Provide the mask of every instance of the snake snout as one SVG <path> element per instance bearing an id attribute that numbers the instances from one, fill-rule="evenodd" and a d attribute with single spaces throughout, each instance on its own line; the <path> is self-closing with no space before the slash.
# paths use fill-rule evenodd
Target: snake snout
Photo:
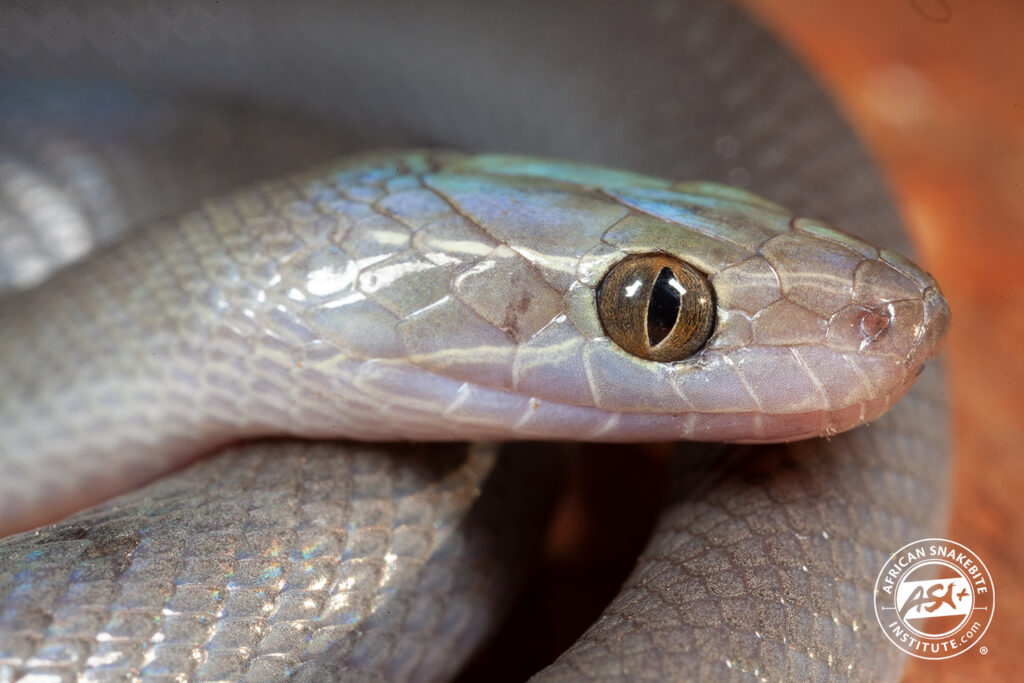
<path id="1" fill-rule="evenodd" d="M 924 312 L 924 318 L 917 348 L 912 357 L 921 361 L 936 357 L 941 351 L 951 324 L 951 312 L 947 301 L 937 286 L 932 286 L 925 289 L 923 296 Z"/>

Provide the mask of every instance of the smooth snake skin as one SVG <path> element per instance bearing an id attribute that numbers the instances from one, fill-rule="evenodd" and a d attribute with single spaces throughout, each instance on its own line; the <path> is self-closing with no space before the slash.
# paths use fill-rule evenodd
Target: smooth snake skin
<path id="1" fill-rule="evenodd" d="M 852 139 L 820 95 L 782 54 L 728 9 L 665 5 L 620 18 L 612 9 L 589 8 L 585 25 L 572 25 L 573 8 L 568 5 L 545 13 L 542 21 L 529 8 L 495 20 L 481 8 L 428 16 L 408 7 L 399 18 L 370 16 L 329 22 L 312 11 L 283 30 L 271 7 L 251 10 L 250 39 L 269 52 L 240 50 L 223 70 L 200 69 L 211 58 L 194 44 L 173 64 L 164 60 L 138 60 L 124 77 L 145 82 L 156 76 L 201 90 L 233 82 L 232 93 L 245 92 L 253 84 L 244 74 L 263 73 L 259 86 L 262 98 L 286 97 L 317 112 L 341 115 L 343 104 L 355 104 L 345 121 L 356 128 L 377 130 L 371 140 L 397 139 L 544 153 L 600 161 L 673 176 L 743 183 L 808 215 L 822 216 L 886 246 L 894 244 L 885 229 L 894 224 L 882 191 Z M 890 550 L 941 525 L 948 458 L 941 429 L 937 378 L 926 372 L 909 396 L 873 425 L 825 441 L 801 442 L 752 453 L 750 447 L 708 447 L 714 454 L 694 453 L 693 447 L 679 457 L 679 490 L 623 594 L 580 642 L 543 674 L 573 678 L 758 675 L 770 678 L 898 675 L 898 659 L 870 620 L 870 588 L 874 573 Z M 310 64 L 356 64 L 361 68 L 347 74 L 335 67 L 309 70 L 301 89 L 295 79 L 275 79 L 256 66 L 270 52 L 275 41 L 303 35 L 302 53 L 322 51 Z M 84 42 L 79 47 L 89 58 L 69 63 L 52 57 L 41 44 L 19 57 L 25 72 L 78 70 L 88 73 L 110 67 Z M 367 51 L 359 60 L 361 37 L 369 24 L 407 32 L 410 60 Z M 262 650 L 252 643 L 234 643 L 233 654 L 245 667 L 252 660 L 294 662 L 300 674 L 313 675 L 306 650 Z M 530 58 L 513 70 L 499 40 L 487 33 L 499 29 L 519 38 L 514 50 Z M 487 83 L 476 71 L 498 65 L 506 88 L 466 90 L 472 83 Z M 622 50 L 603 70 L 601 35 L 615 35 Z M 350 34 L 319 41 L 318 26 L 357 26 Z M 543 64 L 558 64 L 557 83 L 572 84 L 552 89 Z M 351 79 L 349 88 L 317 88 L 318 81 Z M 442 133 L 454 106 L 464 124 Z M 402 92 L 404 107 L 382 108 L 394 93 Z M 571 28 L 528 33 L 525 27 L 563 25 Z M 180 32 L 171 32 L 153 45 L 172 46 Z M 448 66 L 444 82 L 429 81 L 429 74 Z M 573 127 L 558 126 L 559 115 L 572 112 Z M 355 93 L 351 102 L 334 101 L 330 93 Z M 422 113 L 421 128 L 402 118 Z M 465 61 L 463 47 L 481 58 Z M 287 57 L 273 63 L 287 73 Z M 453 51 L 452 31 L 462 39 Z"/>

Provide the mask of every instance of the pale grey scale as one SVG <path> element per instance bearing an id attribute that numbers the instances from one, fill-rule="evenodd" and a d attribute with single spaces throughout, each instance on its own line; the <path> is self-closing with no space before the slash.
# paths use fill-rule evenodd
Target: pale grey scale
<path id="1" fill-rule="evenodd" d="M 352 15 L 332 15 L 333 8 L 312 3 L 293 17 L 292 8 L 247 4 L 242 12 L 245 42 L 226 63 L 217 40 L 186 41 L 168 27 L 161 12 L 108 3 L 100 11 L 154 30 L 175 60 L 155 59 L 145 44 L 61 41 L 60 26 L 43 31 L 35 10 L 3 9 L 14 14 L 0 25 L 12 64 L 29 73 L 115 73 L 130 81 L 191 83 L 208 91 L 223 87 L 305 107 L 377 131 L 380 140 L 394 142 L 396 129 L 453 145 L 536 152 L 624 166 L 673 178 L 698 177 L 746 185 L 803 214 L 825 218 L 891 248 L 907 249 L 895 215 L 870 160 L 814 84 L 780 49 L 731 9 L 711 3 L 642 4 L 627 8 L 572 2 L 547 5 L 409 5 L 380 16 L 360 7 L 345 7 Z M 762 475 L 754 481 L 730 480 L 738 501 L 769 497 L 785 535 L 814 519 L 803 506 L 787 511 L 788 491 L 798 491 L 809 501 L 827 501 L 845 479 L 860 481 L 878 520 L 876 547 L 895 548 L 940 527 L 948 492 L 948 448 L 942 428 L 941 388 L 922 383 L 874 427 L 858 431 L 871 443 L 841 438 L 815 443 L 812 461 L 821 463 L 819 484 Z M 732 624 L 727 638 L 701 640 L 699 653 L 681 651 L 671 645 L 697 641 L 697 631 L 678 609 L 684 596 L 661 591 L 664 600 L 642 592 L 633 594 L 632 611 L 664 625 L 672 634 L 658 641 L 657 657 L 648 657 L 617 673 L 603 665 L 628 655 L 629 643 L 651 643 L 641 634 L 620 644 L 599 631 L 573 657 L 573 672 L 624 678 L 665 678 L 695 667 L 709 678 L 755 678 L 761 662 L 786 662 L 793 678 L 851 677 L 851 673 L 803 649 L 786 646 L 812 611 L 794 609 L 799 618 L 767 633 L 768 616 Z M 897 677 L 896 651 L 882 644 L 862 654 L 855 678 Z M 846 540 L 829 545 L 838 565 L 856 572 L 857 585 L 864 586 L 877 570 Z M 870 624 L 872 616 L 861 600 L 830 600 L 819 609 L 847 623 Z M 208 16 L 206 36 L 236 35 L 237 8 L 221 2 Z M 380 34 L 403 44 L 404 61 L 374 61 Z M 799 548 L 778 543 L 765 568 L 786 567 L 801 559 Z M 707 523 L 730 518 L 722 497 L 703 511 Z M 736 648 L 736 638 L 764 636 L 758 652 Z M 847 538 L 857 531 L 839 515 L 832 538 Z M 671 543 L 681 532 L 671 523 L 654 543 Z M 843 464 L 831 455 L 843 443 L 852 458 Z M 937 406 L 927 422 L 918 423 L 922 404 Z M 894 433 L 893 423 L 925 426 Z M 892 470 L 910 473 L 898 486 Z M 717 540 L 707 534 L 694 542 L 707 545 Z M 673 562 L 654 562 L 669 575 Z M 90 25 L 104 26 L 102 17 L 92 16 Z M 336 64 L 359 64 L 354 70 L 339 69 Z M 509 74 L 497 88 L 496 72 Z M 900 514 L 898 508 L 916 510 L 921 514 Z M 886 526 L 887 510 L 898 518 Z M 67 53 L 83 57 L 69 63 Z"/>
<path id="2" fill-rule="evenodd" d="M 50 527 L 0 540 L 0 680 L 37 676 L 72 681 L 81 671 L 98 680 L 186 677 L 205 680 L 345 679 L 350 680 L 438 680 L 456 673 L 461 660 L 488 633 L 532 552 L 529 530 L 538 531 L 545 516 L 545 496 L 523 496 L 518 489 L 527 484 L 539 493 L 553 484 L 550 463 L 526 452 L 498 459 L 498 447 L 480 445 L 378 448 L 338 443 L 270 441 L 231 448 L 184 471 Z"/>

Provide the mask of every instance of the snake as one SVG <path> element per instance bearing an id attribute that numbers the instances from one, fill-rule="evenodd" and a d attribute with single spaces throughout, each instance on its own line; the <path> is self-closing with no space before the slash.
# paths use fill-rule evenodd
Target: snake
<path id="1" fill-rule="evenodd" d="M 4 136 L 2 221 L 23 245 L 3 264 L 8 295 L 0 308 L 0 526 L 9 536 L 0 542 L 0 679 L 435 680 L 453 677 L 496 624 L 530 549 L 520 534 L 543 527 L 547 511 L 537 495 L 559 479 L 550 467 L 576 441 L 611 441 L 627 459 L 639 442 L 672 441 L 672 485 L 659 521 L 621 592 L 573 646 L 535 676 L 540 680 L 733 679 L 897 679 L 904 661 L 875 623 L 871 605 L 875 574 L 896 548 L 944 528 L 950 465 L 941 369 L 934 362 L 950 317 L 935 279 L 901 255 L 911 249 L 873 162 L 823 91 L 787 51 L 734 6 L 708 2 L 583 3 L 188 3 L 175 7 L 111 0 L 84 6 L 15 2 L 0 9 L 5 109 L 21 110 L 22 128 Z M 206 153 L 169 176 L 127 160 L 123 137 L 60 137 L 30 105 L 42 88 L 62 89 L 107 134 L 123 110 L 166 113 L 170 96 L 238 137 L 233 160 L 201 126 L 165 136 L 162 162 Z M 242 123 L 193 103 L 201 97 L 303 113 L 309 123 Z M 327 148 L 304 137 L 318 126 L 344 131 L 353 155 L 292 169 Z M 121 209 L 120 225 L 146 224 L 126 237 L 96 216 L 90 193 Z M 235 168 L 212 186 L 196 168 Z M 83 224 L 86 248 L 57 239 Z M 72 163 L 54 162 L 53 147 L 72 148 Z M 292 139 L 304 152 L 278 153 Z"/>

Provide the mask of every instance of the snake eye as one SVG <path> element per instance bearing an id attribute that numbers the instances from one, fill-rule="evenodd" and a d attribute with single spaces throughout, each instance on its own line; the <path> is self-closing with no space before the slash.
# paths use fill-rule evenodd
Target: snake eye
<path id="1" fill-rule="evenodd" d="M 704 345 L 713 330 L 715 305 L 712 290 L 705 276 L 684 262 L 662 254 L 645 254 L 625 258 L 608 272 L 597 289 L 597 305 L 600 321 L 609 338 L 629 353 L 644 359 L 663 362 L 678 361 L 692 355 Z"/>

